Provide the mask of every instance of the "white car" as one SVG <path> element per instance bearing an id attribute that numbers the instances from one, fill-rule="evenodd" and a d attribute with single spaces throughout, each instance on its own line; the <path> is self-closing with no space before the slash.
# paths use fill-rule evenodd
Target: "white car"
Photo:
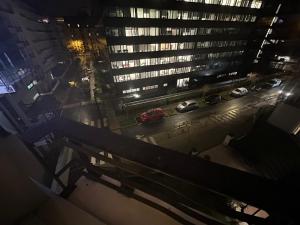
<path id="1" fill-rule="evenodd" d="M 276 87 L 280 86 L 282 82 L 282 80 L 275 78 L 273 79 L 272 79 L 266 83 L 268 84 L 268 85 L 273 88 Z"/>
<path id="2" fill-rule="evenodd" d="M 234 89 L 231 93 L 232 96 L 236 97 L 240 97 L 245 95 L 249 92 L 248 91 L 245 87 L 242 87 Z"/>
<path id="3" fill-rule="evenodd" d="M 199 107 L 198 103 L 194 100 L 189 100 L 185 101 L 177 105 L 176 110 L 179 112 L 186 112 L 194 110 L 198 108 L 199 108 Z"/>

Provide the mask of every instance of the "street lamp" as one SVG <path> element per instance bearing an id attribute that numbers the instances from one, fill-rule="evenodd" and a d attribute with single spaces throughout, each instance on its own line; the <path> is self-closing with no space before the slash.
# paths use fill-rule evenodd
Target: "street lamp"
<path id="1" fill-rule="evenodd" d="M 140 98 L 140 95 L 136 93 L 132 95 L 134 96 L 132 97 L 136 98 Z"/>

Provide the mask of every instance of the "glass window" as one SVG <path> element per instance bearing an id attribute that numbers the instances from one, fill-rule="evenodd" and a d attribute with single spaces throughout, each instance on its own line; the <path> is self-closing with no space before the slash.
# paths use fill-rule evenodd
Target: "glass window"
<path id="1" fill-rule="evenodd" d="M 143 13 L 143 18 L 150 18 L 150 10 L 148 9 L 143 9 L 144 15 Z"/>
<path id="2" fill-rule="evenodd" d="M 154 9 L 150 9 L 150 18 L 157 18 L 156 15 L 156 10 Z"/>
<path id="3" fill-rule="evenodd" d="M 130 16 L 131 18 L 135 18 L 136 16 L 136 8 L 130 8 Z"/>
<path id="4" fill-rule="evenodd" d="M 137 8 L 137 18 L 143 18 L 143 8 Z"/>
<path id="5" fill-rule="evenodd" d="M 156 36 L 156 29 L 153 27 L 151 27 L 150 30 L 150 36 Z"/>
<path id="6" fill-rule="evenodd" d="M 168 18 L 168 14 L 167 10 L 161 10 L 161 18 L 163 19 L 167 19 Z"/>

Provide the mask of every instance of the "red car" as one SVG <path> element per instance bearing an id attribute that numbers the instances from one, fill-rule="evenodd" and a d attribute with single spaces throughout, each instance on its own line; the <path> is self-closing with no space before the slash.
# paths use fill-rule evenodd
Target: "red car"
<path id="1" fill-rule="evenodd" d="M 151 109 L 147 111 L 142 113 L 137 117 L 137 121 L 141 123 L 146 123 L 154 121 L 157 121 L 163 118 L 165 115 L 162 109 L 160 108 L 154 108 L 156 109 Z"/>

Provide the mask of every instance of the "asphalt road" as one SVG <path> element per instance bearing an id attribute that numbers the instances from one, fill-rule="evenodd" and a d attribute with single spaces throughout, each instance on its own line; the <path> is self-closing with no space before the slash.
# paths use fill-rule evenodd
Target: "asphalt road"
<path id="1" fill-rule="evenodd" d="M 56 92 L 55 95 L 58 100 L 62 102 L 64 108 L 65 107 L 70 105 L 74 105 L 74 107 L 66 108 L 62 109 L 62 116 L 67 118 L 93 126 L 101 127 L 101 117 L 96 105 L 96 104 L 90 102 L 90 96 L 89 85 L 84 85 L 81 80 L 82 74 L 82 67 L 85 62 L 84 59 L 82 63 L 77 62 L 73 62 L 65 76 L 61 81 L 61 83 Z M 76 81 L 79 85 L 76 87 L 72 87 L 67 83 L 70 81 Z M 89 103 L 85 105 L 81 103 Z"/>
<path id="2" fill-rule="evenodd" d="M 122 129 L 122 133 L 127 136 L 134 137 L 137 135 L 141 135 L 148 136 L 152 135 L 172 129 L 174 129 L 175 126 L 184 122 L 196 120 L 207 117 L 207 116 L 214 115 L 222 114 L 234 109 L 239 109 L 249 105 L 254 106 L 258 105 L 264 102 L 271 96 L 277 95 L 279 88 L 273 88 L 273 89 L 261 91 L 262 92 L 251 92 L 246 96 L 239 98 L 233 99 L 228 101 L 224 101 L 216 105 L 204 107 L 190 112 L 184 113 L 179 113 L 175 115 L 165 118 L 161 121 L 155 123 L 144 125 L 138 124 L 138 125 Z"/>

